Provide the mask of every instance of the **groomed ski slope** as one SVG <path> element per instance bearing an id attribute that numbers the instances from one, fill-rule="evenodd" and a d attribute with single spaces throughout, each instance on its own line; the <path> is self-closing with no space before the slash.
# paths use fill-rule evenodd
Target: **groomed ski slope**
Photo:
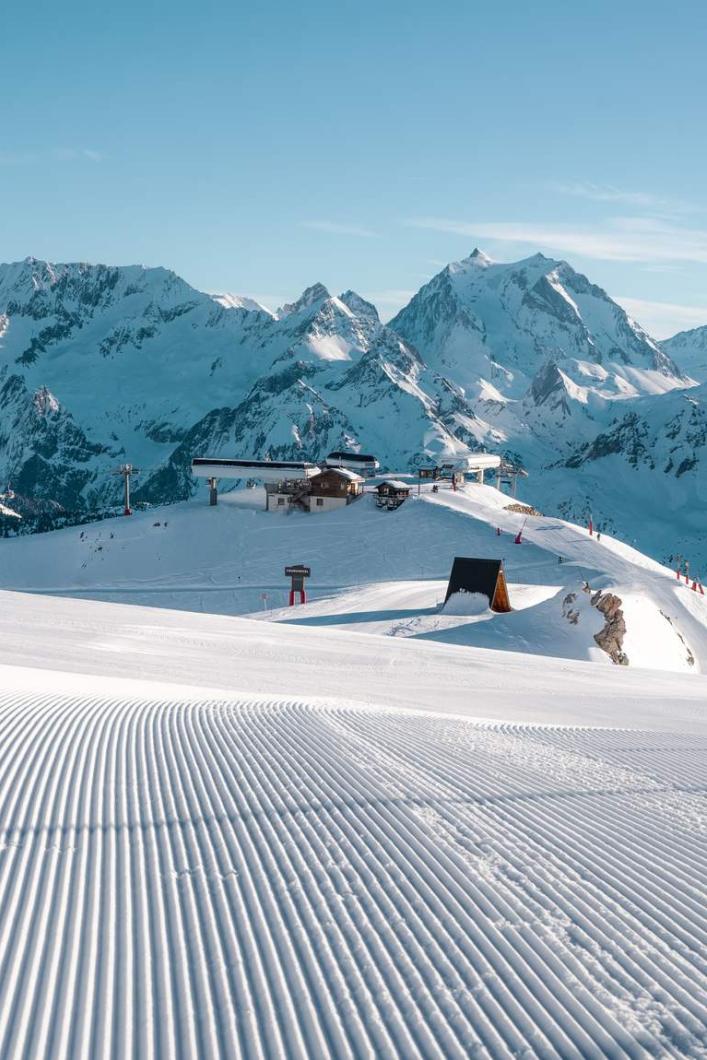
<path id="1" fill-rule="evenodd" d="M 133 1057 L 577 1057 L 707 1056 L 707 931 L 703 883 L 707 860 L 704 678 L 617 668 L 461 647 L 92 602 L 2 593 L 0 614 L 0 1056 L 56 1058 Z M 565 718 L 566 725 L 535 723 L 541 717 Z M 292 694 L 269 693 L 284 679 Z"/>
<path id="2" fill-rule="evenodd" d="M 704 740 L 673 734 L 475 723 L 457 718 L 260 697 L 202 701 L 96 694 L 79 681 L 74 695 L 5 691 L 1 699 L 0 802 L 3 830 L 0 870 L 0 1055 L 61 1057 L 410 1056 L 707 1056 L 704 895 L 699 885 L 707 860 L 704 826 Z"/>

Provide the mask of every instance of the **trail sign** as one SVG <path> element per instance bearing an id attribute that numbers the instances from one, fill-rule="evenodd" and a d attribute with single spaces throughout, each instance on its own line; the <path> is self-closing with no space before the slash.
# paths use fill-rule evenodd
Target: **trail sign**
<path id="1" fill-rule="evenodd" d="M 285 575 L 291 578 L 291 586 L 289 596 L 289 605 L 293 607 L 295 599 L 295 594 L 299 592 L 300 603 L 306 603 L 306 593 L 304 588 L 305 578 L 310 577 L 311 573 L 310 567 L 300 564 L 295 564 L 285 567 Z"/>

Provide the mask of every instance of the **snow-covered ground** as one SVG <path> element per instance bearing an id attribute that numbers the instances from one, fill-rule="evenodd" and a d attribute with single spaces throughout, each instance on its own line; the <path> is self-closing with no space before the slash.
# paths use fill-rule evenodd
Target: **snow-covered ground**
<path id="1" fill-rule="evenodd" d="M 520 519 L 493 490 L 471 488 L 463 494 L 439 493 L 382 514 L 366 501 L 332 515 L 278 517 L 227 502 L 213 511 L 195 504 L 44 536 L 0 542 L 4 585 L 36 592 L 0 591 L 0 1057 L 86 1058 L 337 1057 L 707 1057 L 707 917 L 705 913 L 707 694 L 704 599 L 628 547 L 551 519 L 528 519 L 523 545 L 512 545 Z M 495 555 L 504 548 L 515 612 L 494 617 L 471 606 L 438 611 L 453 554 Z M 568 622 L 560 606 L 568 587 L 585 579 L 626 599 L 627 652 L 655 669 L 591 660 L 595 611 L 579 588 L 580 624 Z M 222 611 L 262 608 L 261 592 L 282 593 L 282 566 L 289 561 L 311 562 L 319 592 L 311 606 L 252 618 L 204 613 L 215 596 Z M 696 657 L 690 673 L 679 673 L 676 630 Z"/>
<path id="2" fill-rule="evenodd" d="M 494 489 L 469 483 L 463 491 L 422 492 L 394 512 L 378 511 L 371 495 L 344 509 L 320 515 L 266 513 L 260 490 L 239 490 L 223 496 L 215 509 L 195 501 L 45 535 L 6 540 L 0 550 L 0 586 L 211 613 L 246 614 L 271 619 L 333 625 L 371 633 L 421 637 L 505 650 L 608 662 L 594 640 L 604 621 L 582 590 L 583 584 L 620 596 L 627 625 L 625 648 L 630 665 L 697 672 L 707 669 L 707 598 L 691 591 L 667 569 L 604 533 L 600 542 L 583 528 L 554 518 L 526 517 L 504 509 L 511 499 Z M 454 555 L 504 558 L 514 612 L 509 615 L 453 616 L 440 611 Z M 313 569 L 307 589 L 311 603 L 295 612 L 286 607 L 288 584 L 283 567 L 300 561 Z M 523 528 L 523 544 L 513 544 L 518 529 Z"/>
<path id="3" fill-rule="evenodd" d="M 704 679 L 323 630 L 85 601 L 3 593 L 0 719 L 0 936 L 0 1055 L 56 1057 L 411 1056 L 707 1056 L 704 895 L 700 883 L 707 858 L 704 818 L 705 744 Z"/>

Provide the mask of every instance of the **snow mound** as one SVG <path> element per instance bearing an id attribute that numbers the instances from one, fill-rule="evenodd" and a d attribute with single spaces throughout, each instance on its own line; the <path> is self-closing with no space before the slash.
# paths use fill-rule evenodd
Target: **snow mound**
<path id="1" fill-rule="evenodd" d="M 448 615 L 463 616 L 472 616 L 481 615 L 490 611 L 489 599 L 486 595 L 478 593 L 472 593 L 462 589 L 450 596 L 443 608 L 443 613 Z"/>

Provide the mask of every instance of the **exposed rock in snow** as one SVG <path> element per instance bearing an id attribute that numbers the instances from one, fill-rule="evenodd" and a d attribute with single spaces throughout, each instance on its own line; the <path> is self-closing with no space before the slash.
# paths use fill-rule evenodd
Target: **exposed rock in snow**
<path id="1" fill-rule="evenodd" d="M 683 371 L 700 383 L 707 383 L 707 326 L 703 326 L 679 333 L 671 338 L 661 342 L 661 347 L 680 364 Z"/>
<path id="2" fill-rule="evenodd" d="M 621 606 L 623 601 L 613 593 L 599 591 L 592 596 L 591 603 L 605 616 L 606 622 L 604 627 L 594 638 L 599 646 L 609 655 L 613 662 L 619 665 L 628 665 L 629 660 L 623 649 L 623 643 L 626 632 L 626 624 Z"/>

